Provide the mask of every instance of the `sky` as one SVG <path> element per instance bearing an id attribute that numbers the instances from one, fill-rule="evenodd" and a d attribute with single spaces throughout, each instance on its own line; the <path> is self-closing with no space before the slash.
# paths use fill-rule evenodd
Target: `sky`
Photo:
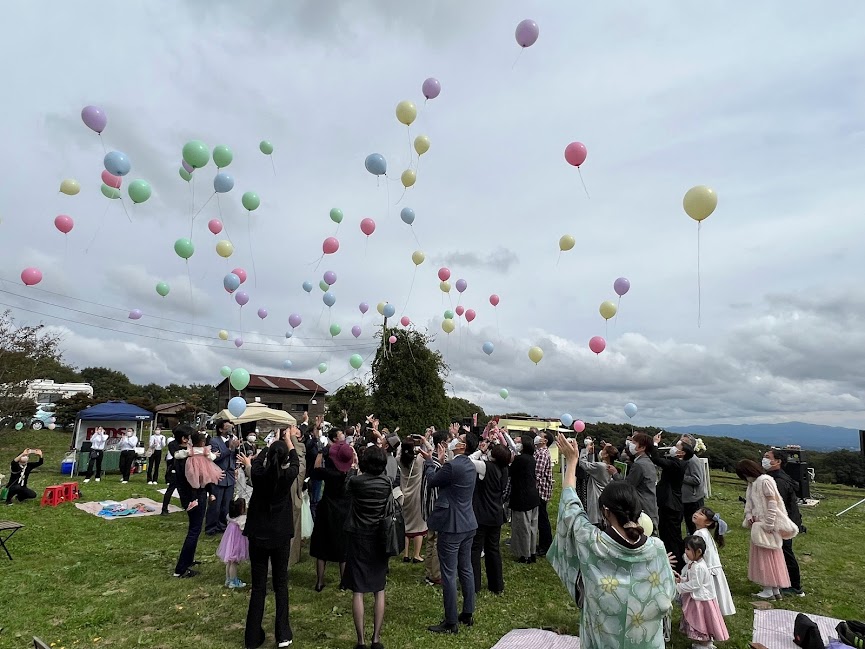
<path id="1" fill-rule="evenodd" d="M 0 303 L 21 323 L 43 323 L 62 335 L 64 359 L 77 367 L 105 366 L 124 371 L 135 382 L 219 382 L 221 366 L 317 380 L 329 390 L 369 377 L 378 302 L 389 302 L 417 328 L 429 330 L 448 364 L 447 391 L 494 412 L 567 413 L 586 421 L 625 421 L 624 404 L 639 405 L 633 424 L 658 425 L 799 421 L 861 427 L 865 402 L 865 259 L 859 249 L 865 235 L 861 190 L 865 164 L 864 4 L 839 0 L 830 9 L 802 1 L 762 5 L 684 5 L 678 2 L 574 3 L 440 0 L 434 3 L 358 0 L 238 3 L 200 0 L 186 3 L 7 3 L 0 35 L 5 101 L 0 112 Z M 213 161 L 186 182 L 178 175 L 183 145 L 192 139 L 232 148 L 233 191 L 213 197 Z M 713 187 L 720 202 L 699 233 L 699 301 L 697 224 L 682 211 L 682 196 L 695 184 Z M 123 151 L 133 164 L 118 202 L 100 194 L 104 152 Z M 242 310 L 222 287 L 223 276 L 238 266 L 247 269 L 249 302 Z M 615 319 L 605 322 L 597 310 L 619 276 L 632 282 Z M 441 329 L 444 310 L 460 305 L 478 313 L 448 336 Z M 523 51 L 514 40 L 515 26 L 526 17 L 540 25 L 538 43 Z M 101 138 L 80 121 L 86 104 L 104 108 L 109 122 Z M 444 265 L 469 284 L 465 293 L 440 291 L 437 270 Z M 137 177 L 154 187 L 150 201 L 134 206 L 124 190 Z M 589 154 L 579 173 L 563 159 L 571 141 L 583 141 Z M 364 158 L 375 151 L 388 159 L 388 178 L 378 179 L 364 170 Z M 408 130 L 394 115 L 403 99 L 417 103 L 418 117 Z M 329 310 L 317 285 L 327 269 L 338 274 Z M 191 235 L 196 250 L 188 264 L 174 253 L 173 241 Z M 425 102 L 420 87 L 428 76 L 441 81 L 441 96 Z M 24 287 L 19 273 L 32 265 L 44 273 L 39 286 Z M 418 160 L 409 144 L 416 135 L 429 135 L 432 148 Z M 261 196 L 261 207 L 248 214 L 239 199 L 248 190 Z M 67 236 L 53 228 L 56 215 L 70 215 L 76 224 Z M 214 249 L 222 237 L 234 242 L 234 255 L 223 260 Z M 322 258 L 322 241 L 332 235 L 340 240 L 339 252 Z M 64 177 L 81 182 L 76 197 L 57 192 Z M 607 338 L 607 349 L 597 357 L 587 347 L 596 334 Z M 399 174 L 416 168 L 417 184 L 404 192 Z M 557 241 L 567 233 L 577 239 L 575 249 L 560 254 Z M 359 229 L 361 218 L 374 218 L 377 228 L 368 239 Z M 286 339 L 290 313 L 300 313 L 304 322 Z M 412 227 L 399 220 L 404 206 L 417 214 Z M 348 365 L 354 352 L 366 359 L 359 373 Z M 545 351 L 537 366 L 527 356 L 532 345 Z M 206 228 L 214 217 L 225 223 L 218 237 Z M 166 299 L 154 292 L 159 280 L 172 287 Z M 345 214 L 339 227 L 328 216 L 335 206 Z M 259 152 L 260 140 L 273 142 L 272 157 Z M 419 267 L 410 258 L 417 249 L 426 255 Z M 134 308 L 145 313 L 137 322 L 126 316 Z M 327 330 L 333 322 L 343 329 L 334 339 Z"/>

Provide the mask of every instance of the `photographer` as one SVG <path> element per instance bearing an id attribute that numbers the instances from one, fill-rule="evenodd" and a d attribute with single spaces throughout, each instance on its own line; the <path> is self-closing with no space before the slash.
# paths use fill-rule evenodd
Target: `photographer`
<path id="1" fill-rule="evenodd" d="M 19 502 L 38 497 L 36 492 L 28 487 L 28 483 L 29 477 L 32 471 L 43 464 L 43 454 L 41 449 L 27 449 L 24 450 L 21 454 L 12 460 L 11 465 L 11 472 L 7 488 L 6 505 L 12 504 L 13 497 L 17 497 Z M 28 460 L 31 453 L 38 456 L 38 461 L 34 462 Z"/>

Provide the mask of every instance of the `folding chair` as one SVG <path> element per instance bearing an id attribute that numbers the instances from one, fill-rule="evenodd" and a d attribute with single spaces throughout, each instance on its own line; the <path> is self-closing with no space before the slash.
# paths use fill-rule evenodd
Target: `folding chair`
<path id="1" fill-rule="evenodd" d="M 17 531 L 23 527 L 23 525 L 12 521 L 0 521 L 0 546 L 6 553 L 11 562 L 12 558 L 7 546 L 6 543 Z M 9 532 L 4 537 L 4 532 Z"/>

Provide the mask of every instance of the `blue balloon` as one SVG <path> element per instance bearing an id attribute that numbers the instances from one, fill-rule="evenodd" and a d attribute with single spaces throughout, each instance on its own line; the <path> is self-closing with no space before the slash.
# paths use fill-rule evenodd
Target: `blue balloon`
<path id="1" fill-rule="evenodd" d="M 628 418 L 633 418 L 637 413 L 638 409 L 635 403 L 628 402 L 624 407 L 624 411 Z"/>
<path id="2" fill-rule="evenodd" d="M 560 420 L 563 426 L 567 428 L 571 427 L 574 421 L 573 416 L 567 413 L 561 415 Z"/>
<path id="3" fill-rule="evenodd" d="M 235 417 L 240 417 L 245 411 L 247 407 L 246 401 L 240 396 L 236 396 L 229 400 L 228 405 L 228 409 L 231 414 Z"/>
<path id="4" fill-rule="evenodd" d="M 386 174 L 387 166 L 384 156 L 378 153 L 372 153 L 365 158 L 365 167 L 368 172 L 374 175 L 379 176 Z"/>
<path id="5" fill-rule="evenodd" d="M 383 308 L 383 313 L 386 318 L 392 318 L 395 314 L 395 307 L 391 304 L 386 304 Z"/>
<path id="6" fill-rule="evenodd" d="M 408 207 L 404 207 L 400 212 L 400 216 L 403 222 L 409 225 L 412 225 L 415 219 L 415 214 L 414 210 Z"/>
<path id="7" fill-rule="evenodd" d="M 302 285 L 303 290 L 308 293 L 312 292 L 313 287 L 312 283 L 308 281 L 304 281 Z"/>
<path id="8" fill-rule="evenodd" d="M 490 355 L 493 353 L 494 349 L 494 344 L 488 341 L 483 344 L 482 349 L 483 350 L 485 354 Z"/>
<path id="9" fill-rule="evenodd" d="M 289 331 L 286 331 L 285 336 L 286 339 L 290 339 L 293 335 L 293 333 L 291 330 L 287 330 Z"/>
<path id="10" fill-rule="evenodd" d="M 241 283 L 239 276 L 233 273 L 228 273 L 224 278 L 223 283 L 226 291 L 232 292 L 238 289 Z"/>
<path id="11" fill-rule="evenodd" d="M 215 176 L 213 181 L 214 189 L 217 193 L 228 193 L 234 186 L 234 180 L 232 176 L 224 172 L 220 172 Z"/>
<path id="12" fill-rule="evenodd" d="M 324 293 L 322 299 L 325 305 L 332 307 L 336 301 L 336 297 L 329 291 Z"/>
<path id="13" fill-rule="evenodd" d="M 292 361 L 290 360 L 285 360 L 283 363 L 283 368 L 287 370 L 292 368 Z"/>
<path id="14" fill-rule="evenodd" d="M 104 168 L 110 173 L 116 176 L 124 176 L 130 172 L 131 168 L 131 164 L 128 158 L 124 153 L 116 151 L 111 151 L 104 156 Z"/>

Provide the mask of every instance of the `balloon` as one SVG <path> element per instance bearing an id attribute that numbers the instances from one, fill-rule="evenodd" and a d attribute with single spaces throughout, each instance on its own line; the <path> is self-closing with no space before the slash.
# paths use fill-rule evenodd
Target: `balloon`
<path id="1" fill-rule="evenodd" d="M 412 253 L 412 259 L 413 263 L 417 266 L 421 265 L 425 259 L 425 254 L 419 250 Z"/>
<path id="2" fill-rule="evenodd" d="M 566 413 L 561 415 L 560 419 L 562 426 L 569 428 L 574 423 L 574 419 L 572 415 Z"/>
<path id="3" fill-rule="evenodd" d="M 683 201 L 683 206 L 686 213 L 693 219 L 699 222 L 705 219 L 713 213 L 717 205 L 718 198 L 716 193 L 709 187 L 700 185 L 693 187 L 686 192 Z"/>
<path id="4" fill-rule="evenodd" d="M 633 418 L 637 414 L 638 410 L 637 406 L 633 403 L 629 402 L 624 407 L 624 411 L 628 418 Z"/>
<path id="5" fill-rule="evenodd" d="M 50 430 L 55 430 L 56 427 L 56 423 L 54 423 L 54 418 L 52 418 L 52 422 L 47 425 L 47 428 Z"/>
<path id="6" fill-rule="evenodd" d="M 392 344 L 390 345 L 396 344 L 397 340 L 396 336 L 392 335 L 389 338 L 389 344 Z"/>
<path id="7" fill-rule="evenodd" d="M 331 286 L 336 283 L 337 279 L 336 273 L 332 271 L 325 271 L 323 278 L 324 282 L 329 286 Z"/>
<path id="8" fill-rule="evenodd" d="M 417 115 L 417 109 L 414 103 L 405 99 L 397 104 L 395 112 L 398 121 L 403 124 L 409 126 L 413 123 Z"/>
<path id="9" fill-rule="evenodd" d="M 449 293 L 451 289 L 451 287 L 450 283 L 446 281 L 442 281 L 441 283 L 440 281 L 440 290 L 445 293 Z"/>
<path id="10" fill-rule="evenodd" d="M 179 174 L 181 178 L 187 182 L 191 181 L 192 176 L 190 172 L 186 171 L 183 167 L 179 169 Z"/>
<path id="11" fill-rule="evenodd" d="M 437 79 L 430 77 L 425 80 L 422 85 L 422 90 L 423 94 L 426 99 L 434 99 L 438 97 L 441 91 L 441 84 Z"/>
<path id="12" fill-rule="evenodd" d="M 182 157 L 185 162 L 194 169 L 201 168 L 207 165 L 210 158 L 210 153 L 208 147 L 202 142 L 198 140 L 193 140 L 186 143 L 182 150 Z"/>
<path id="13" fill-rule="evenodd" d="M 385 158 L 380 153 L 372 153 L 366 157 L 364 165 L 367 171 L 372 174 L 378 176 L 385 175 L 386 173 L 387 166 Z"/>
<path id="14" fill-rule="evenodd" d="M 273 145 L 269 141 L 263 140 L 259 143 L 259 148 L 262 153 L 266 155 L 271 155 L 274 149 Z"/>
<path id="15" fill-rule="evenodd" d="M 630 287 L 630 283 L 628 279 L 623 277 L 620 277 L 615 280 L 614 285 L 614 291 L 619 297 L 623 296 L 628 293 Z"/>
<path id="16" fill-rule="evenodd" d="M 369 307 L 368 303 L 363 302 L 359 304 L 359 311 L 363 314 L 364 314 L 368 311 Z"/>
<path id="17" fill-rule="evenodd" d="M 213 160 L 217 168 L 223 168 L 228 166 L 233 161 L 233 154 L 230 148 L 225 145 L 217 145 L 213 151 Z"/>
<path id="18" fill-rule="evenodd" d="M 360 224 L 360 229 L 367 237 L 374 233 L 376 227 L 374 219 L 368 218 L 364 218 Z"/>
<path id="19" fill-rule="evenodd" d="M 526 48 L 531 46 L 537 41 L 539 34 L 539 28 L 536 22 L 529 19 L 525 19 L 519 23 L 515 31 L 515 38 L 517 42 L 521 47 Z"/>
<path id="20" fill-rule="evenodd" d="M 187 238 L 181 238 L 175 241 L 174 246 L 175 253 L 180 257 L 188 260 L 194 253 L 194 246 L 191 240 Z"/>
<path id="21" fill-rule="evenodd" d="M 575 244 L 575 238 L 571 235 L 563 235 L 560 239 L 559 243 L 560 251 L 568 251 L 574 248 Z"/>
<path id="22" fill-rule="evenodd" d="M 613 302 L 609 301 L 605 301 L 601 303 L 599 308 L 599 312 L 606 321 L 614 317 L 617 311 L 617 307 Z"/>
<path id="23" fill-rule="evenodd" d="M 104 158 L 104 167 L 112 174 L 116 176 L 124 176 L 128 174 L 131 169 L 131 164 L 128 158 L 124 153 L 116 151 L 111 151 L 106 154 Z"/>
<path id="24" fill-rule="evenodd" d="M 430 149 L 431 143 L 429 136 L 423 135 L 418 135 L 414 141 L 414 146 L 415 150 L 419 156 L 424 154 Z"/>
<path id="25" fill-rule="evenodd" d="M 215 193 L 226 193 L 233 189 L 235 182 L 233 176 L 225 172 L 220 172 L 214 177 L 213 184 Z"/>
<path id="26" fill-rule="evenodd" d="M 463 293 L 467 288 L 467 281 L 463 279 L 458 279 L 456 282 L 455 286 L 457 290 L 459 293 Z"/>
<path id="27" fill-rule="evenodd" d="M 296 313 L 290 315 L 288 322 L 293 329 L 299 327 L 302 322 L 302 316 Z"/>
<path id="28" fill-rule="evenodd" d="M 449 309 L 446 309 L 443 315 L 445 319 L 449 320 L 453 319 L 455 315 L 453 310 Z"/>
<path id="29" fill-rule="evenodd" d="M 228 378 L 230 375 L 232 371 L 230 367 L 226 366 L 222 366 L 220 369 L 220 375 L 224 378 Z"/>
<path id="30" fill-rule="evenodd" d="M 415 213 L 413 209 L 408 207 L 406 207 L 401 210 L 400 215 L 401 220 L 408 225 L 412 225 L 415 219 Z"/>
<path id="31" fill-rule="evenodd" d="M 182 160 L 181 162 L 181 166 L 185 172 L 186 171 L 191 177 L 191 175 L 194 171 L 194 167 L 191 166 L 186 160 Z"/>
<path id="32" fill-rule="evenodd" d="M 488 341 L 483 343 L 482 348 L 483 352 L 488 355 L 492 354 L 494 350 L 494 345 L 492 342 Z"/>
<path id="33" fill-rule="evenodd" d="M 407 327 L 409 326 L 411 322 L 409 317 L 407 316 L 402 316 L 400 320 L 400 322 L 403 327 Z"/>
<path id="34" fill-rule="evenodd" d="M 459 317 L 463 316 L 464 312 L 465 314 L 465 309 L 462 305 L 458 305 L 455 309 L 456 315 Z"/>
<path id="35" fill-rule="evenodd" d="M 339 247 L 339 241 L 334 237 L 329 237 L 324 240 L 322 247 L 324 254 L 333 254 L 338 251 Z"/>
<path id="36" fill-rule="evenodd" d="M 257 314 L 260 319 L 264 319 L 268 317 L 268 312 L 266 308 L 262 307 L 260 307 L 257 312 Z"/>
<path id="37" fill-rule="evenodd" d="M 100 135 L 107 125 L 107 116 L 101 108 L 95 106 L 89 105 L 83 108 L 81 112 L 81 117 L 86 126 Z"/>
<path id="38" fill-rule="evenodd" d="M 169 294 L 170 290 L 169 284 L 166 282 L 159 282 L 156 286 L 156 291 L 160 296 L 164 298 Z"/>
<path id="39" fill-rule="evenodd" d="M 303 290 L 308 293 L 312 292 L 313 287 L 312 283 L 308 281 L 304 281 L 302 285 Z"/>
<path id="40" fill-rule="evenodd" d="M 508 390 L 504 388 L 500 390 L 499 395 L 502 399 L 507 399 L 509 395 L 509 394 Z"/>
<path id="41" fill-rule="evenodd" d="M 120 191 L 114 188 L 108 186 L 103 183 L 101 186 L 101 191 L 103 195 L 107 198 L 112 199 L 120 199 Z"/>
<path id="42" fill-rule="evenodd" d="M 574 420 L 572 427 L 574 431 L 578 433 L 582 433 L 585 429 L 586 427 L 585 423 L 581 420 L 576 420 L 575 422 Z"/>
<path id="43" fill-rule="evenodd" d="M 129 312 L 128 318 L 133 320 L 137 320 L 141 318 L 143 314 L 141 310 L 137 309 L 133 309 L 133 310 Z"/>
<path id="44" fill-rule="evenodd" d="M 242 204 L 244 208 L 250 211 L 254 211 L 259 207 L 261 202 L 259 197 L 256 193 L 252 192 L 245 192 L 242 196 Z"/>
<path id="45" fill-rule="evenodd" d="M 216 251 L 219 256 L 226 258 L 230 257 L 233 253 L 234 249 L 233 245 L 230 241 L 226 240 L 220 240 L 216 245 Z"/>
<path id="46" fill-rule="evenodd" d="M 565 158 L 567 162 L 573 166 L 578 167 L 584 163 L 587 157 L 587 150 L 585 145 L 580 142 L 573 142 L 568 144 L 565 150 Z"/>
<path id="47" fill-rule="evenodd" d="M 107 170 L 102 170 L 101 176 L 103 183 L 107 185 L 116 189 L 120 189 L 122 182 L 122 178 L 114 175 Z"/>
<path id="48" fill-rule="evenodd" d="M 239 391 L 245 389 L 248 385 L 250 381 L 250 374 L 246 369 L 240 368 L 235 368 L 230 375 L 230 384 L 234 389 Z"/>
<path id="49" fill-rule="evenodd" d="M 595 336 L 590 339 L 589 343 L 589 347 L 592 352 L 599 354 L 604 351 L 606 346 L 606 342 L 604 338 L 600 336 Z"/>
<path id="50" fill-rule="evenodd" d="M 384 308 L 386 303 L 385 302 L 381 302 L 377 304 L 377 310 L 380 315 L 384 315 Z"/>
<path id="51" fill-rule="evenodd" d="M 467 322 L 471 323 L 476 317 L 476 312 L 472 309 L 467 309 L 465 312 L 465 317 L 467 321 Z"/>
<path id="52" fill-rule="evenodd" d="M 454 331 L 455 327 L 454 321 L 451 319 L 444 319 L 441 325 L 443 331 L 448 334 Z"/>
<path id="53" fill-rule="evenodd" d="M 247 403 L 243 398 L 239 396 L 235 396 L 229 400 L 228 405 L 228 409 L 231 414 L 235 417 L 240 417 L 245 411 L 247 407 Z"/>
<path id="54" fill-rule="evenodd" d="M 363 359 L 360 354 L 354 354 L 350 357 L 349 362 L 351 367 L 356 370 L 360 368 L 363 363 Z"/>
<path id="55" fill-rule="evenodd" d="M 449 268 L 443 267 L 438 270 L 438 277 L 442 282 L 446 281 L 450 278 L 451 274 Z"/>
<path id="56" fill-rule="evenodd" d="M 351 330 L 352 335 L 356 338 L 357 338 L 361 335 L 362 331 L 361 327 L 358 325 L 354 325 Z"/>
<path id="57" fill-rule="evenodd" d="M 235 347 L 239 348 L 243 345 L 243 341 L 244 342 L 242 338 L 239 337 L 235 339 L 234 342 Z"/>
<path id="58" fill-rule="evenodd" d="M 332 337 L 338 336 L 341 332 L 341 326 L 335 323 L 332 323 L 329 328 L 329 332 Z"/>
<path id="59" fill-rule="evenodd" d="M 228 331 L 224 330 L 220 330 L 218 333 L 218 337 L 222 340 L 224 341 L 228 340 L 229 335 Z"/>
<path id="60" fill-rule="evenodd" d="M 245 283 L 247 279 L 247 274 L 245 270 L 239 267 L 232 270 L 231 272 L 235 274 L 240 280 L 241 284 Z"/>
<path id="61" fill-rule="evenodd" d="M 319 287 L 323 292 L 327 292 L 329 289 L 329 285 L 325 280 L 321 280 L 319 283 Z"/>
<path id="62" fill-rule="evenodd" d="M 292 368 L 292 361 L 290 360 L 286 360 L 284 361 L 283 362 L 283 368 L 287 370 Z"/>
<path id="63" fill-rule="evenodd" d="M 499 304 L 500 300 L 499 296 L 496 294 L 494 294 L 490 296 L 489 301 L 491 305 L 495 307 Z"/>
<path id="64" fill-rule="evenodd" d="M 290 331 L 286 331 L 285 336 L 286 339 L 291 339 L 293 336 L 293 331 L 289 330 Z"/>
<path id="65" fill-rule="evenodd" d="M 70 216 L 64 215 L 59 215 L 55 218 L 54 223 L 55 227 L 63 234 L 67 234 L 73 229 L 74 225 L 74 221 Z"/>
<path id="66" fill-rule="evenodd" d="M 222 222 L 218 219 L 211 219 L 208 223 L 208 228 L 212 234 L 217 235 L 223 230 L 223 226 Z"/>
<path id="67" fill-rule="evenodd" d="M 80 185 L 77 180 L 73 179 L 64 179 L 61 183 L 60 188 L 60 192 L 70 196 L 77 195 L 80 191 Z"/>
<path id="68" fill-rule="evenodd" d="M 332 208 L 330 211 L 330 218 L 334 223 L 340 224 L 344 218 L 343 211 L 338 208 Z"/>
<path id="69" fill-rule="evenodd" d="M 395 309 L 394 305 L 390 304 L 386 304 L 383 308 L 383 315 L 387 318 L 392 318 L 395 314 Z"/>
<path id="70" fill-rule="evenodd" d="M 127 192 L 133 203 L 138 204 L 145 202 L 152 196 L 152 190 L 150 184 L 146 181 L 142 179 L 136 179 L 129 184 Z"/>
<path id="71" fill-rule="evenodd" d="M 416 182 L 417 175 L 415 171 L 411 169 L 408 169 L 401 173 L 401 181 L 405 189 L 413 186 Z"/>
<path id="72" fill-rule="evenodd" d="M 15 429 L 19 431 L 23 429 L 24 426 L 23 423 L 19 422 L 15 424 Z"/>
<path id="73" fill-rule="evenodd" d="M 328 367 L 326 363 L 323 362 L 318 365 L 318 369 L 319 373 L 323 374 L 327 371 Z"/>
<path id="74" fill-rule="evenodd" d="M 27 286 L 32 286 L 42 282 L 42 272 L 38 268 L 32 267 L 27 267 L 21 273 L 21 281 Z"/>
<path id="75" fill-rule="evenodd" d="M 335 304 L 336 298 L 334 294 L 328 291 L 323 294 L 322 299 L 326 306 L 331 307 Z"/>
<path id="76" fill-rule="evenodd" d="M 242 307 L 248 303 L 250 298 L 248 294 L 244 291 L 240 291 L 236 293 L 235 298 L 236 303 Z"/>
<path id="77" fill-rule="evenodd" d="M 544 355 L 543 351 L 540 347 L 534 346 L 529 349 L 528 355 L 530 359 L 536 364 L 540 362 Z"/>

